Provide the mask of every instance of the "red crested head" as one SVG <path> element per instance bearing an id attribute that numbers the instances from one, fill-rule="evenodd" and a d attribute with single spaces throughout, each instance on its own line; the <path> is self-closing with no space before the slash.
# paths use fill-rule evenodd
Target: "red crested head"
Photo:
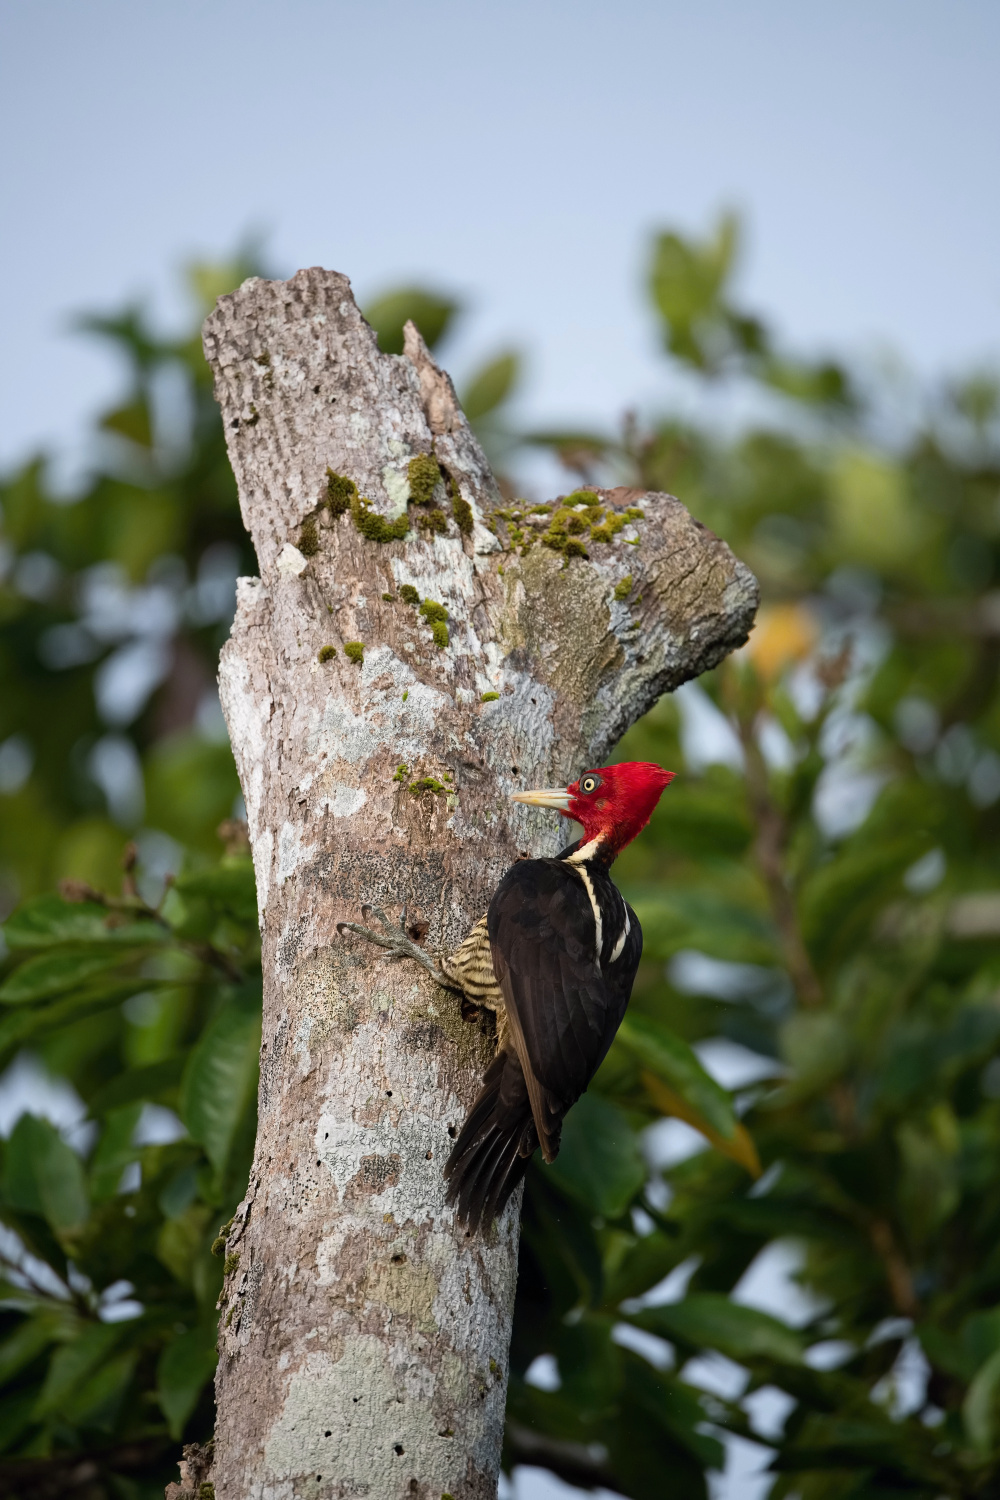
<path id="1" fill-rule="evenodd" d="M 579 822 L 584 830 L 583 845 L 598 841 L 600 855 L 610 861 L 636 837 L 646 825 L 664 790 L 675 775 L 652 763 L 628 762 L 587 771 L 566 788 L 516 793 L 513 799 L 531 805 L 555 808 L 562 814 Z"/>

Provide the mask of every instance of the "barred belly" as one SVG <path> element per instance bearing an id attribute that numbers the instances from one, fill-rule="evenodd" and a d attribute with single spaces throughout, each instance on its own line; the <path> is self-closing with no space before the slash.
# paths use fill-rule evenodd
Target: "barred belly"
<path id="1" fill-rule="evenodd" d="M 438 961 L 442 972 L 460 986 L 463 992 L 472 1003 L 495 1012 L 497 1017 L 497 1050 L 503 1048 L 506 1033 L 504 1000 L 495 976 L 487 927 L 487 919 L 484 915 L 473 927 L 464 941 L 452 954 L 443 957 Z"/>

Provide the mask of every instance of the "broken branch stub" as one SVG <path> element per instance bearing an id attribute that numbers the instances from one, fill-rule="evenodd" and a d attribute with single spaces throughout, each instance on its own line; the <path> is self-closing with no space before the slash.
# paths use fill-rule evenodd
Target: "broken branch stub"
<path id="1" fill-rule="evenodd" d="M 220 664 L 220 690 L 247 807 L 263 935 L 264 1010 L 258 1139 L 249 1191 L 229 1232 L 220 1328 L 215 1483 L 220 1500 L 311 1495 L 494 1499 L 499 1465 L 518 1236 L 519 1194 L 489 1236 L 469 1238 L 446 1206 L 442 1167 L 489 1055 L 490 1037 L 420 970 L 335 931 L 365 903 L 428 925 L 428 951 L 454 947 L 486 908 L 493 888 L 521 849 L 553 853 L 561 841 L 554 817 L 508 801 L 513 790 L 565 782 L 605 758 L 620 736 L 662 693 L 705 670 L 746 639 L 757 601 L 756 581 L 726 547 L 668 495 L 589 491 L 542 510 L 505 505 L 451 387 L 411 325 L 403 356 L 381 355 L 342 275 L 312 268 L 283 283 L 253 279 L 220 301 L 204 328 L 245 522 L 256 546 L 261 578 L 239 580 L 236 618 Z"/>

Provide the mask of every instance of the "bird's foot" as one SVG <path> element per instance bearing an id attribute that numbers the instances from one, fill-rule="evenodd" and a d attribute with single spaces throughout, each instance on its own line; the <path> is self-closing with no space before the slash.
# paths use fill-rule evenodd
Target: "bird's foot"
<path id="1" fill-rule="evenodd" d="M 373 915 L 379 924 L 379 928 L 348 922 L 337 922 L 337 931 L 342 934 L 348 931 L 383 949 L 393 958 L 409 958 L 420 964 L 437 984 L 454 991 L 456 986 L 450 981 L 430 955 L 411 938 L 407 929 L 406 908 L 404 904 L 398 926 L 391 923 L 382 909 L 362 906 L 362 916 L 367 922 Z M 426 930 L 425 923 L 414 926 Z"/>

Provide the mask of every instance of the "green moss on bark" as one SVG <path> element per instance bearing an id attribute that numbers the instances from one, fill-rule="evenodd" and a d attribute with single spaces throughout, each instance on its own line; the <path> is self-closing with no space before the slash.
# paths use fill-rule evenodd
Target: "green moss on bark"
<path id="1" fill-rule="evenodd" d="M 460 532 L 464 535 L 472 535 L 474 528 L 474 517 L 471 505 L 461 494 L 458 483 L 452 475 L 449 484 L 453 517 Z"/>
<path id="2" fill-rule="evenodd" d="M 442 479 L 441 470 L 434 455 L 429 453 L 416 454 L 409 462 L 408 469 L 411 503 L 427 507 L 432 504 L 435 489 Z"/>
<path id="3" fill-rule="evenodd" d="M 421 530 L 434 534 L 447 534 L 447 519 L 443 510 L 439 508 L 435 508 L 420 516 L 418 524 Z"/>
<path id="4" fill-rule="evenodd" d="M 318 554 L 320 550 L 319 535 L 315 516 L 307 516 L 301 524 L 298 548 L 304 557 L 309 558 Z"/>
<path id="5" fill-rule="evenodd" d="M 347 513 L 358 494 L 356 483 L 349 478 L 335 473 L 329 466 L 326 471 L 327 479 L 327 491 L 326 504 L 331 516 L 338 517 Z"/>

